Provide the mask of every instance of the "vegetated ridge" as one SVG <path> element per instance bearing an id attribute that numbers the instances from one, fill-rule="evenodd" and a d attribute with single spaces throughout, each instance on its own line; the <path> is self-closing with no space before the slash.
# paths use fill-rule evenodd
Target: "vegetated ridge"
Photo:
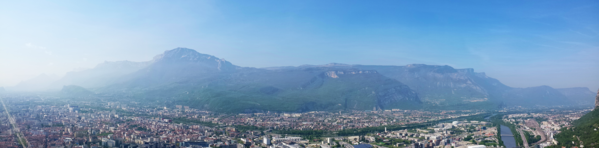
<path id="1" fill-rule="evenodd" d="M 109 97 L 134 100 L 141 102 L 169 105 L 185 105 L 195 108 L 226 112 L 262 112 L 266 111 L 299 112 L 322 110 L 330 111 L 345 110 L 427 109 L 495 109 L 507 106 L 587 106 L 584 95 L 572 95 L 570 89 L 556 89 L 546 86 L 523 88 L 513 88 L 502 84 L 499 80 L 489 77 L 484 73 L 476 72 L 472 69 L 458 69 L 448 66 L 413 64 L 402 66 L 354 65 L 334 63 L 323 65 L 306 65 L 294 67 L 277 67 L 261 68 L 241 67 L 211 55 L 203 54 L 191 49 L 177 48 L 163 53 L 146 62 L 106 62 L 91 69 L 69 73 L 64 77 L 54 82 L 52 86 L 76 85 L 89 89 L 92 93 L 81 93 L 90 96 Z M 578 92 L 583 89 L 573 89 Z"/>

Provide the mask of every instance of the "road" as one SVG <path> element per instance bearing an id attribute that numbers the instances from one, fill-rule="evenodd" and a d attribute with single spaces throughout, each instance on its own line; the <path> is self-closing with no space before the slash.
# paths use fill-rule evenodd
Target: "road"
<path id="1" fill-rule="evenodd" d="M 526 125 L 529 127 L 536 129 L 536 132 L 541 136 L 541 140 L 533 144 L 533 146 L 541 143 L 546 141 L 547 138 L 546 135 L 542 129 L 539 125 L 537 121 L 533 119 L 530 119 L 526 121 Z"/>
<path id="2" fill-rule="evenodd" d="M 519 132 L 523 141 L 523 144 L 525 148 L 529 148 L 529 146 L 526 138 L 524 132 L 520 129 L 518 129 L 518 134 Z"/>
<path id="3" fill-rule="evenodd" d="M 11 123 L 13 130 L 17 136 L 19 141 L 22 139 L 26 141 L 24 142 L 26 143 L 18 142 L 24 147 L 22 148 L 27 148 L 27 146 L 25 144 L 29 145 L 29 143 L 28 141 L 23 135 L 20 131 L 16 124 L 16 120 L 11 116 L 8 109 L 3 101 L 2 97 L 1 99 L 0 97 L 0 102 L 2 103 L 3 107 L 4 108 L 10 123 Z"/>

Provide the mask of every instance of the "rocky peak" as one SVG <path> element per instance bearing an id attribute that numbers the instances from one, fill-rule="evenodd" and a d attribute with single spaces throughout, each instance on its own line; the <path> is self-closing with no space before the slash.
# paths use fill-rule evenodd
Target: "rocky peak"
<path id="1" fill-rule="evenodd" d="M 169 63 L 179 65 L 186 64 L 184 63 L 190 64 L 194 63 L 197 64 L 216 68 L 220 71 L 221 70 L 231 70 L 237 67 L 224 59 L 218 58 L 214 56 L 200 53 L 192 49 L 179 47 L 171 50 L 166 51 L 162 54 L 155 56 L 152 62 Z"/>
<path id="2" fill-rule="evenodd" d="M 379 72 L 372 70 L 338 70 L 336 71 L 329 71 L 325 72 L 325 75 L 328 77 L 335 78 L 339 78 L 339 75 L 352 74 L 375 74 Z"/>
<path id="3" fill-rule="evenodd" d="M 153 59 L 156 61 L 160 60 L 177 61 L 191 61 L 210 60 L 221 61 L 225 61 L 224 59 L 220 59 L 214 56 L 200 53 L 192 49 L 179 47 L 174 49 L 165 51 L 163 54 L 158 55 Z"/>

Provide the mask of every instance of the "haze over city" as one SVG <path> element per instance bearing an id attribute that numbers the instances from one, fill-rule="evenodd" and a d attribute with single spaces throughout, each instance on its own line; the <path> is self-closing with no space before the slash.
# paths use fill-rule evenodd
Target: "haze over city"
<path id="1" fill-rule="evenodd" d="M 201 53 L 214 55 L 241 66 L 252 67 L 297 66 L 307 64 L 317 65 L 331 63 L 374 65 L 399 65 L 416 64 L 447 65 L 457 68 L 473 68 L 477 72 L 484 72 L 511 87 L 528 87 L 547 85 L 555 88 L 578 87 L 587 87 L 592 90 L 599 90 L 599 59 L 595 57 L 599 52 L 599 19 L 593 16 L 599 12 L 597 1 L 576 1 L 572 2 L 554 1 L 533 2 L 525 1 L 496 1 L 488 2 L 466 1 L 462 3 L 439 1 L 409 2 L 384 1 L 376 3 L 361 1 L 286 1 L 271 2 L 265 1 L 228 2 L 220 1 L 143 2 L 139 1 L 124 2 L 21 1 L 4 1 L 0 7 L 0 18 L 4 23 L 0 24 L 0 72 L 0 86 L 9 87 L 42 74 L 61 76 L 70 71 L 91 68 L 105 61 L 150 61 L 155 54 L 178 47 L 192 48 Z"/>
<path id="2" fill-rule="evenodd" d="M 589 0 L 560 1 L 470 0 L 432 1 L 282 0 L 226 1 L 220 0 L 182 1 L 58 1 L 0 1 L 0 148 L 599 148 L 599 1 Z"/>

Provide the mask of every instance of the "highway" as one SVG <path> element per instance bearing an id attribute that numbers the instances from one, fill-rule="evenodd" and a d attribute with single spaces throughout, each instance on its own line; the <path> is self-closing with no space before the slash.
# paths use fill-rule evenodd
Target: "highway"
<path id="1" fill-rule="evenodd" d="M 2 98 L 0 98 L 0 102 L 2 103 L 3 108 L 4 108 L 10 123 L 11 123 L 14 133 L 17 135 L 19 142 L 24 147 L 22 148 L 27 148 L 27 146 L 29 144 L 28 140 L 26 139 L 20 131 L 16 124 L 16 120 L 11 116 L 9 111 L 4 102 Z M 20 141 L 21 139 L 25 140 L 25 143 L 21 142 Z M 26 145 L 24 144 L 26 143 L 27 145 Z"/>
<path id="2" fill-rule="evenodd" d="M 525 148 L 529 148 L 529 146 L 526 138 L 524 132 L 520 129 L 518 129 L 518 134 L 519 132 L 523 141 L 523 144 Z"/>

